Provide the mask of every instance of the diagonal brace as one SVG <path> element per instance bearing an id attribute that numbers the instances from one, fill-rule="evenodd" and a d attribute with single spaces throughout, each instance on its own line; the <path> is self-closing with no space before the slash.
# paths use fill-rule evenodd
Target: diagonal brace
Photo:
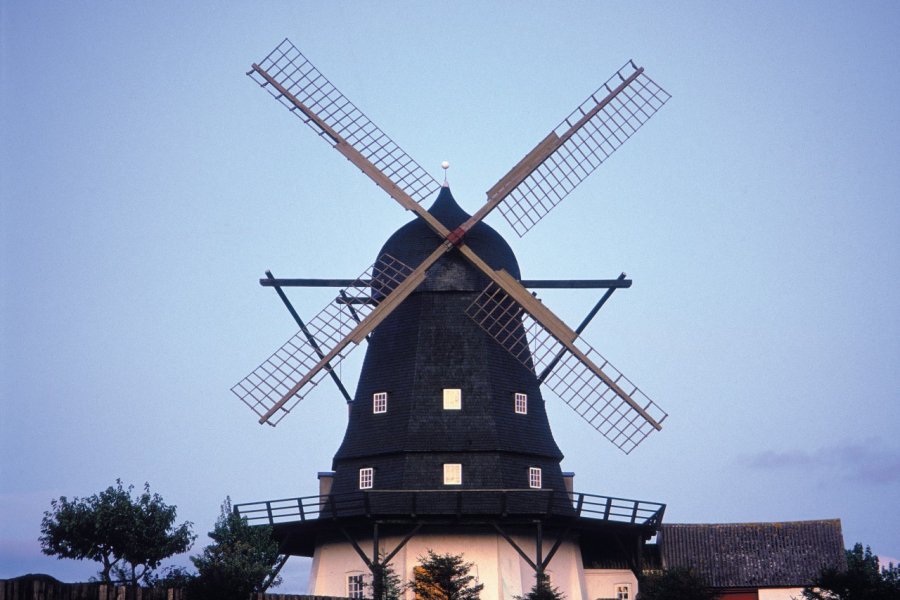
<path id="1" fill-rule="evenodd" d="M 314 337 L 296 311 L 279 285 L 273 285 L 280 298 L 299 327 L 319 357 L 320 358 L 324 357 L 319 346 Z M 328 362 L 326 363 L 325 368 L 343 396 L 348 404 L 353 401 L 337 374 Z M 276 281 L 270 270 L 266 270 L 265 274 L 270 281 Z"/>
<path id="2" fill-rule="evenodd" d="M 616 288 L 610 287 L 595 305 L 574 332 L 579 335 L 581 334 L 597 313 L 611 296 Z M 543 383 L 565 354 L 565 350 L 562 350 L 545 368 L 538 378 L 538 383 Z M 624 281 L 627 275 L 623 271 L 616 281 Z"/>

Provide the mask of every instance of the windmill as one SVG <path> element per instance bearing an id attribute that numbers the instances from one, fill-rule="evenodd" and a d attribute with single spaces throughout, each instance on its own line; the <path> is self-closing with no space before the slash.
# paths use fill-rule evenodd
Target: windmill
<path id="1" fill-rule="evenodd" d="M 356 597 L 360 580 L 347 565 L 361 561 L 371 573 L 379 597 L 379 572 L 413 541 L 473 549 L 489 535 L 507 542 L 517 560 L 542 577 L 552 559 L 584 569 L 580 556 L 617 554 L 636 572 L 642 542 L 654 533 L 662 518 L 664 504 L 576 493 L 560 467 L 562 456 L 552 437 L 540 390 L 550 390 L 626 455 L 661 425 L 667 414 L 578 335 L 614 290 L 631 284 L 623 275 L 614 281 L 522 281 L 512 249 L 483 219 L 497 209 L 520 237 L 530 230 L 666 103 L 670 96 L 630 60 L 607 80 L 487 192 L 487 201 L 471 216 L 457 205 L 447 185 L 442 186 L 333 86 L 287 39 L 247 74 L 416 217 L 387 240 L 375 263 L 354 280 L 278 280 L 269 272 L 261 284 L 274 286 L 299 325 L 299 331 L 231 389 L 265 423 L 275 426 L 328 376 L 351 405 L 347 434 L 334 459 L 334 473 L 324 474 L 318 496 L 238 505 L 236 510 L 253 522 L 272 524 L 284 554 L 315 556 L 311 593 Z M 608 290 L 577 330 L 572 330 L 527 288 L 598 287 Z M 342 288 L 335 300 L 306 323 L 297 315 L 281 288 L 291 285 L 335 285 Z M 369 344 L 355 397 L 351 398 L 334 369 L 349 353 L 367 339 Z M 500 551 L 480 578 L 494 581 L 496 590 L 522 589 L 524 579 Z M 584 573 L 561 583 L 570 594 L 586 595 Z M 556 538 L 549 552 L 543 552 L 545 530 Z M 360 547 L 360 529 L 372 546 L 371 556 Z M 437 196 L 429 210 L 421 205 Z"/>

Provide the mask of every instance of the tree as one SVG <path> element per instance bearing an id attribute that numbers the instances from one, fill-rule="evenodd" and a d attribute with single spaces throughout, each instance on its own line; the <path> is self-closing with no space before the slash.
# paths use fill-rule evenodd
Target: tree
<path id="1" fill-rule="evenodd" d="M 664 571 L 659 574 L 648 575 L 640 580 L 637 600 L 713 600 L 716 596 L 710 590 L 706 581 L 692 570 L 685 568 L 677 568 Z"/>
<path id="2" fill-rule="evenodd" d="M 176 507 L 167 505 L 159 494 L 150 494 L 149 484 L 145 483 L 143 493 L 136 498 L 131 497 L 134 486 L 123 487 L 122 481 L 117 479 L 116 486 L 89 497 L 68 499 L 64 496 L 51 501 L 51 510 L 45 512 L 42 520 L 40 541 L 43 554 L 79 560 L 87 559 L 101 563 L 100 580 L 105 583 L 113 583 L 113 579 L 134 585 L 147 580 L 164 559 L 189 550 L 195 538 L 191 530 L 192 523 L 186 522 L 175 526 Z"/>
<path id="3" fill-rule="evenodd" d="M 878 557 L 873 554 L 870 547 L 857 543 L 852 550 L 846 550 L 847 570 L 831 568 L 823 569 L 812 585 L 805 588 L 802 593 L 805 600 L 900 600 L 900 568 L 890 564 L 884 568 L 880 567 Z"/>
<path id="4" fill-rule="evenodd" d="M 462 555 L 453 555 L 449 554 L 438 555 L 429 549 L 426 557 L 420 556 L 421 565 L 415 569 L 411 586 L 418 600 L 478 600 L 483 584 L 473 584 L 475 577 L 468 574 L 473 564 L 464 562 Z"/>
<path id="5" fill-rule="evenodd" d="M 565 596 L 558 588 L 551 585 L 549 577 L 546 573 L 537 574 L 535 583 L 531 590 L 526 594 L 521 596 L 514 596 L 514 600 L 564 600 Z"/>
<path id="6" fill-rule="evenodd" d="M 391 565 L 383 563 L 384 556 L 379 553 L 379 559 L 373 570 L 372 580 L 364 585 L 369 592 L 368 596 L 374 600 L 400 600 L 404 587 L 399 576 L 395 572 Z"/>
<path id="7" fill-rule="evenodd" d="M 206 547 L 200 555 L 191 557 L 192 562 L 198 571 L 196 579 L 191 586 L 192 598 L 216 600 L 246 600 L 251 593 L 264 591 L 269 587 L 280 583 L 277 564 L 279 556 L 278 545 L 272 536 L 272 528 L 268 526 L 250 526 L 246 519 L 233 512 L 230 499 L 227 497 L 221 506 L 221 512 L 212 531 L 208 534 L 214 543 Z"/>

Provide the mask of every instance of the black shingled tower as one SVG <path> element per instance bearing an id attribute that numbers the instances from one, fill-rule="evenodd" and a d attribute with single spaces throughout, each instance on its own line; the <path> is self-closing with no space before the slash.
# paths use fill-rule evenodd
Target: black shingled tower
<path id="1" fill-rule="evenodd" d="M 335 495 L 358 490 L 359 468 L 374 467 L 373 489 L 407 490 L 442 488 L 443 463 L 462 464 L 462 489 L 529 489 L 529 467 L 542 468 L 542 488 L 563 491 L 564 485 L 560 464 L 563 455 L 554 441 L 535 374 L 519 362 L 465 314 L 465 310 L 489 282 L 454 250 L 448 253 L 430 268 L 423 284 L 373 332 L 369 342 L 344 440 L 333 461 Z M 400 228 L 384 245 L 378 256 L 386 254 L 412 265 L 419 264 L 441 242 L 434 232 L 418 217 Z M 467 233 L 466 241 L 493 269 L 504 269 L 518 279 L 521 275 L 514 254 L 503 238 L 483 221 Z M 448 187 L 443 187 L 429 212 L 452 231 L 470 216 L 457 205 Z M 461 410 L 443 410 L 442 389 L 461 389 Z M 377 392 L 388 392 L 388 412 L 374 415 L 371 398 Z M 514 393 L 528 394 L 527 414 L 514 413 Z"/>

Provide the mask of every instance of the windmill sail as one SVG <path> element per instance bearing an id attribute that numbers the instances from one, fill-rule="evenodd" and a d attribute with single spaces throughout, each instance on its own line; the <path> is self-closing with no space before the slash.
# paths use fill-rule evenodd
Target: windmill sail
<path id="1" fill-rule="evenodd" d="M 544 384 L 606 438 L 623 451 L 628 454 L 662 423 L 668 415 L 601 355 L 580 338 L 573 339 L 574 348 L 568 347 L 535 319 L 517 302 L 495 283 L 491 283 L 466 310 L 466 314 L 516 358 L 537 375 L 544 374 Z"/>
<path id="2" fill-rule="evenodd" d="M 434 196 L 441 185 L 394 142 L 333 85 L 289 40 L 286 39 L 258 64 L 254 64 L 248 75 L 282 104 L 353 162 L 358 163 L 358 155 L 366 162 L 356 165 L 390 193 L 392 184 L 417 203 Z"/>
<path id="3" fill-rule="evenodd" d="M 367 302 L 351 307 L 341 302 L 330 303 L 306 324 L 306 330 L 300 330 L 253 371 L 232 387 L 232 392 L 270 425 L 276 425 L 302 398 L 311 389 L 355 347 L 348 345 L 333 357 L 299 390 L 291 393 L 295 385 L 316 367 L 324 357 L 346 340 L 359 323 L 377 308 L 380 302 L 409 277 L 413 269 L 389 255 L 384 255 L 343 291 L 342 295 L 366 298 Z M 282 402 L 290 394 L 288 402 Z M 277 407 L 275 414 L 270 413 Z"/>
<path id="4" fill-rule="evenodd" d="M 558 125 L 546 138 L 487 193 L 489 206 L 494 204 L 520 237 L 541 219 L 630 137 L 672 97 L 630 60 Z"/>

